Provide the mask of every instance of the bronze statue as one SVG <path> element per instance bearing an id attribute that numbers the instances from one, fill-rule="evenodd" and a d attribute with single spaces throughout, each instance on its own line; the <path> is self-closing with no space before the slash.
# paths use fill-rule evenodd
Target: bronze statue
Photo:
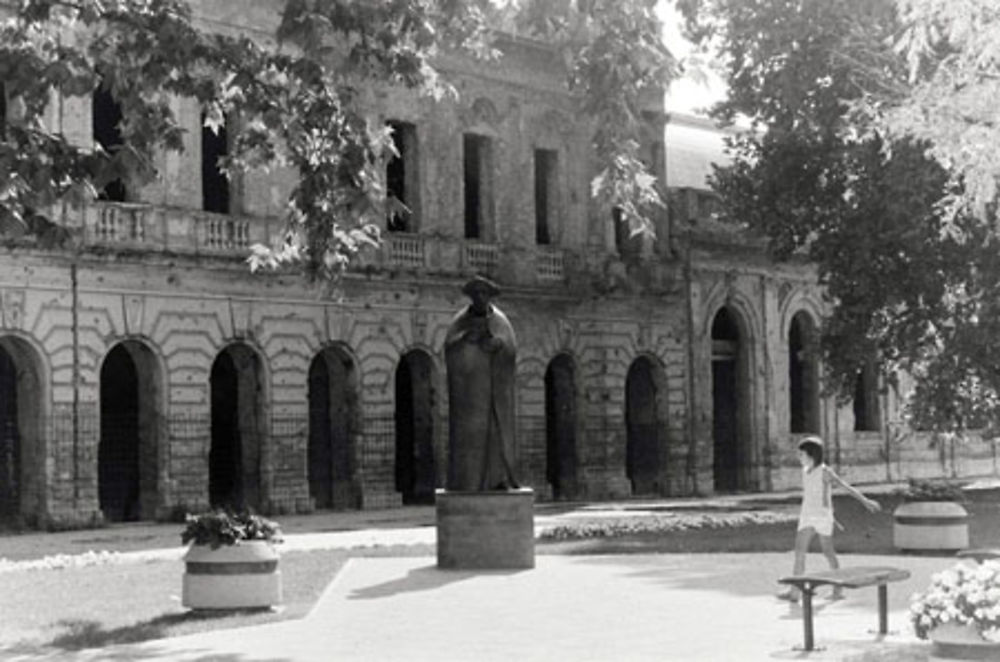
<path id="1" fill-rule="evenodd" d="M 508 319 L 490 300 L 501 293 L 497 285 L 488 279 L 478 276 L 466 283 L 462 290 L 471 300 L 471 304 L 456 315 L 449 328 L 445 343 L 445 353 L 449 394 L 449 445 L 447 489 L 459 491 L 481 491 L 515 489 L 519 487 L 513 475 L 515 407 L 514 395 L 516 340 L 513 328 Z"/>

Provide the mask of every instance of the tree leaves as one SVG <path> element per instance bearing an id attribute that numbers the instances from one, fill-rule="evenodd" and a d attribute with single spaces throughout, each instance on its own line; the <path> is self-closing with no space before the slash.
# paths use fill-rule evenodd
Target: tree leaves
<path id="1" fill-rule="evenodd" d="M 727 67 L 730 97 L 716 112 L 724 120 L 743 114 L 762 129 L 731 140 L 732 165 L 716 169 L 713 184 L 727 218 L 767 237 L 778 259 L 807 259 L 814 264 L 829 307 L 821 338 L 827 388 L 846 399 L 851 397 L 859 368 L 874 360 L 881 368 L 887 385 L 895 384 L 898 370 L 916 378 L 909 415 L 915 428 L 947 431 L 992 427 L 999 420 L 1000 356 L 994 348 L 1000 328 L 1000 270 L 995 233 L 965 206 L 948 204 L 969 194 L 969 180 L 953 178 L 952 160 L 940 161 L 940 145 L 925 138 L 941 138 L 946 122 L 934 133 L 886 130 L 881 113 L 893 114 L 891 104 L 909 105 L 915 116 L 937 112 L 940 106 L 901 101 L 909 51 L 918 51 L 923 72 L 929 59 L 939 67 L 951 57 L 940 50 L 939 32 L 915 33 L 897 20 L 895 3 L 864 0 L 764 0 L 752 4 L 731 0 L 692 0 L 686 4 L 693 32 L 720 46 Z M 954 15 L 953 4 L 914 0 L 900 5 L 924 4 L 923 11 Z M 887 106 L 864 108 L 878 94 Z M 953 34 L 967 35 L 970 24 L 955 25 Z"/>
<path id="2" fill-rule="evenodd" d="M 360 101 L 358 90 L 373 83 L 411 87 L 439 99 L 449 92 L 430 62 L 442 49 L 461 50 L 476 57 L 497 57 L 490 30 L 501 11 L 488 0 L 327 0 L 286 0 L 273 44 L 215 32 L 192 19 L 191 8 L 182 0 L 21 0 L 12 16 L 0 23 L 0 76 L 20 109 L 0 149 L 0 224 L 27 227 L 22 221 L 75 193 L 127 175 L 137 186 L 154 179 L 157 153 L 182 149 L 184 129 L 175 114 L 173 101 L 179 96 L 199 103 L 206 127 L 217 133 L 230 117 L 240 125 L 221 168 L 229 176 L 251 168 L 293 167 L 299 178 L 289 198 L 286 232 L 277 247 L 255 246 L 249 260 L 253 269 L 299 261 L 308 276 L 335 279 L 359 251 L 378 243 L 377 227 L 394 207 L 386 198 L 383 166 L 393 152 L 391 141 Z M 673 62 L 663 45 L 651 0 L 599 0 L 554 8 L 555 15 L 566 10 L 566 44 L 574 53 L 569 83 L 598 127 L 595 142 L 604 177 L 597 189 L 606 204 L 622 207 L 631 223 L 650 231 L 649 208 L 659 203 L 658 194 L 638 155 L 636 144 L 641 110 L 640 97 L 670 80 Z M 53 98 L 90 95 L 101 84 L 121 107 L 121 146 L 111 151 L 72 142 L 57 133 L 48 116 Z"/>

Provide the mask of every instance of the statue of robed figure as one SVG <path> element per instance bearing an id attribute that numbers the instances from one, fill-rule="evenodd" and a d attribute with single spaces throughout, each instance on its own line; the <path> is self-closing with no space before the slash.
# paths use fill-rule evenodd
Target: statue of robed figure
<path id="1" fill-rule="evenodd" d="M 513 472 L 515 437 L 515 374 L 516 340 L 513 328 L 506 315 L 490 301 L 500 293 L 499 287 L 488 279 L 478 275 L 466 283 L 462 291 L 471 299 L 471 304 L 457 314 L 449 327 L 445 342 L 445 352 L 449 397 L 449 444 L 447 490 L 480 491 L 518 489 L 518 485 Z"/>

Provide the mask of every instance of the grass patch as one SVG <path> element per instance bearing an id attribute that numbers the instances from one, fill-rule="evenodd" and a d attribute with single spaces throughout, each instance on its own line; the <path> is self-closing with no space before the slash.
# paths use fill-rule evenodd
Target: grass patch
<path id="1" fill-rule="evenodd" d="M 195 612 L 183 608 L 180 603 L 183 564 L 178 561 L 163 561 L 135 564 L 116 564 L 59 570 L 11 572 L 3 574 L 4 591 L 0 591 L 0 613 L 4 614 L 0 637 L 0 658 L 17 654 L 40 654 L 96 648 L 226 628 L 240 627 L 304 617 L 350 556 L 398 556 L 433 553 L 427 546 L 376 548 L 356 551 L 332 550 L 285 553 L 280 560 L 284 601 L 279 610 L 245 610 L 210 612 Z"/>

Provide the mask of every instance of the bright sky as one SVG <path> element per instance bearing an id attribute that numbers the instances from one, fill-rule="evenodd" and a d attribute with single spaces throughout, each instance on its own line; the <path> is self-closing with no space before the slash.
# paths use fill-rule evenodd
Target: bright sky
<path id="1" fill-rule="evenodd" d="M 707 108 L 724 98 L 726 93 L 723 80 L 716 72 L 703 70 L 701 77 L 686 75 L 672 84 L 666 95 L 666 108 L 668 112 L 674 112 L 698 115 L 705 115 Z M 672 0 L 661 0 L 656 9 L 664 25 L 664 41 L 675 56 L 682 59 L 689 55 L 694 47 L 681 36 L 681 20 Z"/>

